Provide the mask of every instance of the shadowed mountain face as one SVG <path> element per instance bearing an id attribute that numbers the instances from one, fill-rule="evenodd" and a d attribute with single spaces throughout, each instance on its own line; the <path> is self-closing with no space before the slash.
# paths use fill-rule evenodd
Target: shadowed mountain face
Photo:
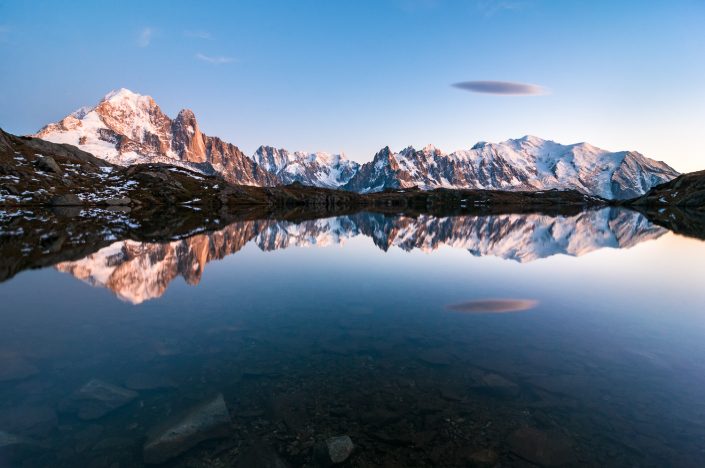
<path id="1" fill-rule="evenodd" d="M 654 226 L 641 214 L 628 210 L 607 208 L 568 216 L 551 216 L 539 214 L 519 215 L 437 217 L 426 215 L 415 217 L 365 213 L 304 221 L 299 223 L 273 220 L 240 221 L 214 232 L 198 234 L 191 237 L 164 243 L 139 242 L 132 240 L 118 241 L 80 260 L 57 263 L 56 268 L 92 285 L 109 288 L 121 299 L 136 304 L 162 296 L 171 282 L 180 275 L 190 285 L 198 284 L 207 263 L 235 253 L 251 242 L 265 252 L 292 247 L 322 247 L 341 244 L 346 240 L 360 235 L 370 237 L 376 246 L 385 251 L 393 247 L 408 251 L 417 250 L 431 252 L 441 247 L 464 249 L 476 256 L 494 256 L 519 262 L 528 262 L 559 254 L 580 256 L 601 248 L 628 248 L 647 240 L 657 238 L 667 232 L 664 228 Z"/>

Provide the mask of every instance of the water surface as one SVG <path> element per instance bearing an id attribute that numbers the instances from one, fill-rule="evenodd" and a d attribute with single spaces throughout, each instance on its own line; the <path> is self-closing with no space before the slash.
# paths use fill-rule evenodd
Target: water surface
<path id="1" fill-rule="evenodd" d="M 571 215 L 399 216 L 365 213 L 296 222 L 273 219 L 248 220 L 166 242 L 144 242 L 117 238 L 85 256 L 59 262 L 44 269 L 23 271 L 0 285 L 0 446 L 0 466 L 141 466 L 143 445 L 152 429 L 197 403 L 222 393 L 232 420 L 229 436 L 204 442 L 166 464 L 177 466 L 245 466 L 253 458 L 278 457 L 293 466 L 314 466 L 314 445 L 327 437 L 348 434 L 357 447 L 346 466 L 463 466 L 472 465 L 699 466 L 705 449 L 705 288 L 705 243 L 666 231 L 635 212 L 610 208 Z M 94 379 L 138 392 L 136 398 L 95 418 L 69 404 L 76 390 Z"/>

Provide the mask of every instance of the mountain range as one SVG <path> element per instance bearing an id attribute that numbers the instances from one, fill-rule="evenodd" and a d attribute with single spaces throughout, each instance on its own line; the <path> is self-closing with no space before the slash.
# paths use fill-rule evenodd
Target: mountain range
<path id="1" fill-rule="evenodd" d="M 571 216 L 549 216 L 544 214 L 440 217 L 425 215 L 415 217 L 365 213 L 295 222 L 271 219 L 238 221 L 220 230 L 164 243 L 155 243 L 120 240 L 79 260 L 57 263 L 56 268 L 92 285 L 110 289 L 121 299 L 135 304 L 162 296 L 172 281 L 180 276 L 191 286 L 199 283 L 207 263 L 235 253 L 251 242 L 264 252 L 295 247 L 322 247 L 341 244 L 347 240 L 359 236 L 370 237 L 376 246 L 385 252 L 394 246 L 405 251 L 420 250 L 428 253 L 444 246 L 466 250 L 475 256 L 494 256 L 523 263 L 560 254 L 580 256 L 601 248 L 628 248 L 644 241 L 657 238 L 666 233 L 666 229 L 652 224 L 641 213 L 615 208 L 587 211 Z"/>
<path id="2" fill-rule="evenodd" d="M 56 143 L 68 143 L 114 164 L 125 165 L 160 162 L 181 166 L 207 174 L 220 174 L 229 182 L 242 185 L 270 186 L 294 183 L 366 193 L 394 189 L 416 187 L 422 189 L 451 188 L 517 191 L 574 190 L 608 199 L 627 199 L 642 195 L 654 186 L 671 180 L 680 174 L 665 163 L 650 159 L 635 151 L 610 152 L 585 143 L 566 145 L 532 136 L 495 143 L 479 142 L 469 149 L 446 153 L 431 145 L 418 150 L 410 146 L 396 153 L 386 146 L 376 154 L 372 161 L 362 164 L 349 160 L 342 154 L 295 152 L 261 145 L 252 156 L 246 156 L 237 146 L 201 132 L 193 111 L 182 109 L 174 120 L 169 118 L 150 96 L 143 96 L 123 88 L 109 93 L 95 106 L 81 108 L 57 122 L 45 126 L 34 136 Z"/>

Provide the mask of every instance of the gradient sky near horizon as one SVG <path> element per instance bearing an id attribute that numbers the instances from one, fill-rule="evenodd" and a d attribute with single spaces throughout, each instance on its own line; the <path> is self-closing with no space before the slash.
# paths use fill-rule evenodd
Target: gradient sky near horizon
<path id="1" fill-rule="evenodd" d="M 84 105 L 95 105 L 107 91 L 122 87 L 151 96 L 172 118 L 184 106 L 193 109 L 205 134 L 221 136 L 251 154 L 261 143 L 295 150 L 343 152 L 356 161 L 367 161 L 385 144 L 397 150 L 409 145 L 420 147 L 430 143 L 446 151 L 469 147 L 479 140 L 498 141 L 530 134 L 564 143 L 586 141 L 609 150 L 633 149 L 687 172 L 705 168 L 705 3 L 701 0 L 664 1 L 430 0 L 188 2 L 146 1 L 99 2 L 17 1 L 0 0 L 0 127 L 17 134 L 28 134 Z M 536 95 L 489 94 L 485 85 L 453 86 L 469 81 L 505 81 L 542 87 Z"/>

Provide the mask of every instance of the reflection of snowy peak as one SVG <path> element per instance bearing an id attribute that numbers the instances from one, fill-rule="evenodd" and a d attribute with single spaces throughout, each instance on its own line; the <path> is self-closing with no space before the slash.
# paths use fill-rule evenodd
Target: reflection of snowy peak
<path id="1" fill-rule="evenodd" d="M 375 245 L 384 250 L 395 247 L 408 251 L 416 249 L 429 252 L 444 246 L 467 250 L 477 256 L 495 256 L 520 262 L 527 262 L 559 254 L 579 256 L 604 247 L 627 248 L 664 234 L 666 230 L 651 224 L 640 213 L 614 208 L 585 212 L 572 216 L 522 215 L 464 216 L 439 218 L 425 215 L 417 218 L 366 213 L 305 221 L 298 223 L 270 220 L 236 222 L 218 231 L 166 243 L 142 243 L 130 240 L 117 242 L 80 260 L 60 263 L 55 267 L 60 271 L 66 272 L 92 285 L 110 288 L 119 298 L 136 304 L 163 295 L 171 281 L 181 275 L 188 284 L 198 284 L 207 262 L 235 253 L 252 240 L 264 252 L 292 247 L 318 247 L 342 244 L 347 239 L 361 235 L 371 237 Z"/>
<path id="2" fill-rule="evenodd" d="M 195 285 L 199 283 L 206 264 L 210 261 L 219 259 L 236 252 L 251 240 L 258 228 L 253 221 L 229 226 L 223 230 L 206 234 L 198 234 L 190 238 L 164 243 L 145 243 L 129 240 L 116 242 L 80 260 L 59 263 L 55 267 L 62 272 L 66 272 L 91 285 L 105 287 L 113 291 L 120 299 L 136 304 L 162 296 L 171 282 L 180 275 L 188 284 Z"/>
<path id="3" fill-rule="evenodd" d="M 217 138 L 206 136 L 201 132 L 193 112 L 187 109 L 182 110 L 174 120 L 166 116 L 151 97 L 137 94 L 124 88 L 107 94 L 95 107 L 84 107 L 67 116 L 59 122 L 50 124 L 41 129 L 35 136 L 52 142 L 71 144 L 115 164 L 124 165 L 152 162 L 162 162 L 186 167 L 207 173 L 220 173 L 228 180 L 234 183 L 250 185 L 276 185 L 276 178 L 256 165 L 236 147 Z"/>
<path id="4" fill-rule="evenodd" d="M 356 226 L 362 234 L 372 237 L 376 245 L 384 250 L 395 247 L 408 251 L 416 249 L 430 252 L 442 247 L 465 249 L 477 256 L 494 256 L 521 262 L 527 262 L 560 254 L 580 256 L 601 248 L 628 248 L 646 240 L 657 238 L 665 233 L 665 229 L 653 225 L 642 215 L 633 211 L 611 208 L 585 212 L 572 216 L 551 216 L 540 214 L 516 214 L 481 216 L 438 217 L 423 215 L 414 218 L 406 217 L 392 218 L 377 214 L 352 216 Z"/>
<path id="5" fill-rule="evenodd" d="M 362 165 L 345 188 L 361 192 L 373 192 L 391 188 L 406 188 L 415 186 L 424 189 L 444 187 L 451 188 L 522 190 L 574 189 L 584 193 L 611 199 L 621 199 L 634 197 L 644 193 L 654 186 L 674 178 L 679 174 L 663 162 L 654 161 L 636 152 L 609 152 L 585 143 L 563 145 L 531 136 L 505 141 L 497 144 L 481 142 L 468 150 L 462 150 L 447 154 L 430 145 L 420 150 L 409 147 L 397 153 L 386 147 L 376 154 L 373 161 Z"/>
<path id="6" fill-rule="evenodd" d="M 263 168 L 276 176 L 285 184 L 297 182 L 307 185 L 330 188 L 338 188 L 345 184 L 352 178 L 359 168 L 359 163 L 346 159 L 344 155 L 333 155 L 323 152 L 311 153 L 297 152 L 291 153 L 284 149 L 279 149 L 267 146 L 260 146 L 251 158 Z"/>

